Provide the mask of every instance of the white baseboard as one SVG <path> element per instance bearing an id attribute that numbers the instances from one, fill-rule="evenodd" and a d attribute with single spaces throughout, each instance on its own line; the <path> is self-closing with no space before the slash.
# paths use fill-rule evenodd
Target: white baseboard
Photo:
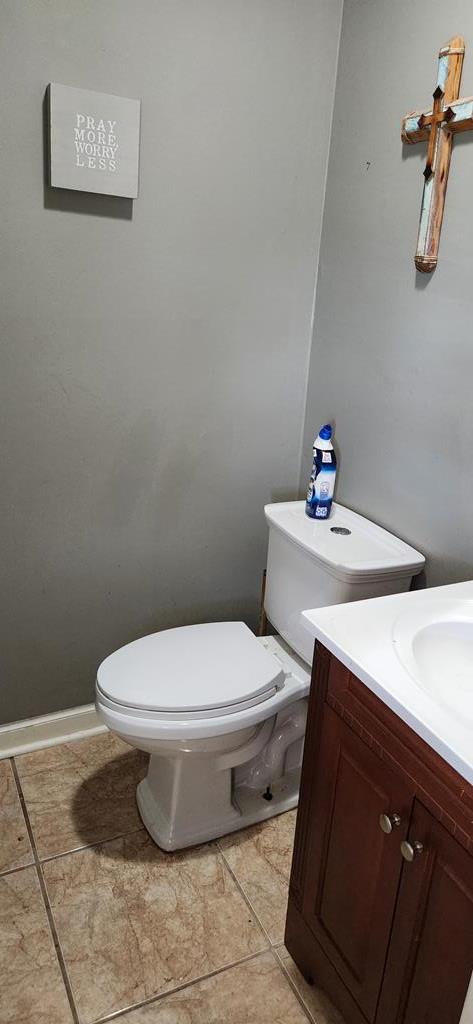
<path id="1" fill-rule="evenodd" d="M 94 704 L 90 704 L 51 714 L 0 726 L 0 759 L 16 755 L 102 733 L 107 731 L 107 727 L 100 722 Z"/>

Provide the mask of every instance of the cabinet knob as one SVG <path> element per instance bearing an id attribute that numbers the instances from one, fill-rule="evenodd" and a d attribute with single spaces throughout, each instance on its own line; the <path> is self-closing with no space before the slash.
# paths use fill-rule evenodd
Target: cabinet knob
<path id="1" fill-rule="evenodd" d="M 379 824 L 382 831 L 386 834 L 390 834 L 393 830 L 393 828 L 398 828 L 401 824 L 401 819 L 400 815 L 396 813 L 388 814 L 382 813 L 379 818 Z"/>
<path id="2" fill-rule="evenodd" d="M 401 853 L 403 857 L 407 862 L 411 862 L 418 856 L 422 853 L 424 848 L 422 842 L 414 841 L 411 843 L 407 841 L 403 841 L 401 844 Z"/>

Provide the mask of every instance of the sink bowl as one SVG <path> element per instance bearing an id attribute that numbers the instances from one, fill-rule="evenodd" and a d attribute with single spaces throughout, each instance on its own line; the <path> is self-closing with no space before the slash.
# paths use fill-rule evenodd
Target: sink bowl
<path id="1" fill-rule="evenodd" d="M 395 622 L 393 628 L 393 642 L 397 657 L 416 684 L 429 694 L 432 699 L 465 725 L 473 726 L 473 600 L 461 600 L 447 599 L 437 595 L 423 601 L 421 609 L 402 613 Z"/>

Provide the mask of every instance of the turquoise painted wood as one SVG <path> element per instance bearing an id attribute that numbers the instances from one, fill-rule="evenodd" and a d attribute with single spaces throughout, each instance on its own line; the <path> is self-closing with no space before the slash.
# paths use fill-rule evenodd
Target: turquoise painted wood
<path id="1" fill-rule="evenodd" d="M 457 133 L 473 129 L 473 97 L 459 98 L 459 93 L 465 46 L 463 37 L 455 37 L 439 51 L 437 77 L 433 97 L 434 102 L 430 109 L 409 113 L 402 121 L 401 134 L 402 142 L 412 144 L 428 140 L 428 149 L 415 259 L 416 268 L 422 272 L 432 272 L 437 265 L 438 253 L 450 163 L 453 136 Z"/>

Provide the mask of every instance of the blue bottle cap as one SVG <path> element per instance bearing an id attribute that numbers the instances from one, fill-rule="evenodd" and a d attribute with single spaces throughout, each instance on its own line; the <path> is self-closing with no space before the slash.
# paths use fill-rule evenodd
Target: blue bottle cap
<path id="1" fill-rule="evenodd" d="M 330 424 L 325 424 L 327 425 L 322 426 L 319 432 L 320 438 L 324 440 L 330 440 L 332 436 L 332 428 Z"/>

